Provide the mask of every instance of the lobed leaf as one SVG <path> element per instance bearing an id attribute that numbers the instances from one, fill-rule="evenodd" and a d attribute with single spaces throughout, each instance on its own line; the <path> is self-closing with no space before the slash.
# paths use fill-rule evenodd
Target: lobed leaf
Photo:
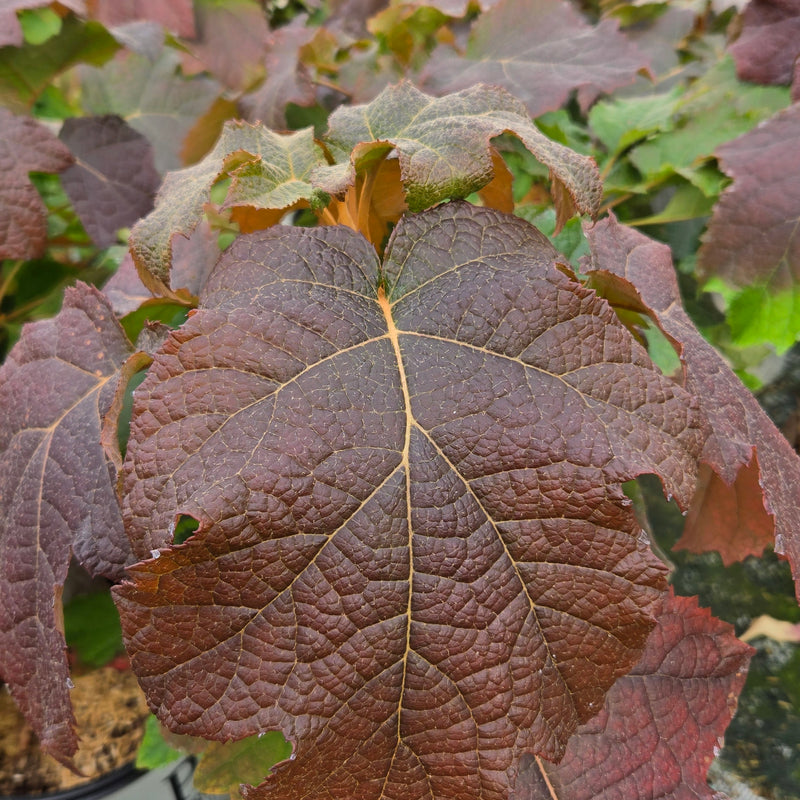
<path id="1" fill-rule="evenodd" d="M 92 573 L 119 579 L 130 556 L 115 489 L 115 474 L 100 445 L 101 421 L 111 403 L 120 369 L 132 350 L 106 299 L 94 288 L 81 284 L 66 291 L 63 309 L 55 318 L 25 326 L 21 337 L 0 369 L 0 454 L 4 467 L 0 476 L 0 560 L 5 566 L 0 579 L 0 674 L 40 740 L 45 751 L 67 764 L 77 746 L 68 688 L 69 679 L 64 638 L 58 618 L 60 595 L 72 553 Z"/>
<path id="2" fill-rule="evenodd" d="M 128 124 L 148 139 L 154 148 L 156 168 L 162 173 L 180 168 L 183 164 L 180 156 L 184 141 L 201 115 L 208 111 L 220 93 L 220 87 L 216 82 L 205 76 L 183 77 L 178 70 L 179 56 L 174 50 L 162 48 L 160 55 L 153 59 L 135 52 L 127 53 L 99 69 L 88 67 L 81 68 L 81 102 L 85 111 L 93 115 L 115 114 L 125 119 Z"/>
<path id="3" fill-rule="evenodd" d="M 116 242 L 118 229 L 129 227 L 152 209 L 155 195 L 161 181 L 153 163 L 153 152 L 149 141 L 114 114 L 101 117 L 69 118 L 65 122 L 59 137 L 69 148 L 76 161 L 62 175 L 62 184 L 87 232 L 98 247 L 107 247 Z"/>
<path id="4" fill-rule="evenodd" d="M 312 129 L 306 129 L 283 137 L 263 127 L 241 122 L 228 122 L 214 148 L 204 159 L 194 166 L 168 174 L 159 192 L 154 211 L 138 223 L 131 232 L 130 243 L 132 252 L 143 280 L 152 282 L 157 292 L 172 285 L 171 275 L 173 239 L 177 234 L 189 238 L 200 221 L 212 187 L 222 175 L 234 174 L 230 204 L 263 210 L 283 211 L 302 200 L 308 200 L 315 195 L 308 179 L 312 168 L 325 160 L 314 142 Z M 238 166 L 245 167 L 237 173 L 233 170 Z"/>
<path id="5" fill-rule="evenodd" d="M 449 55 L 444 48 L 434 53 L 425 71 L 424 84 L 438 93 L 450 92 L 481 83 L 501 86 L 523 101 L 532 117 L 558 109 L 566 102 L 571 92 L 576 91 L 585 110 L 597 96 L 633 82 L 637 74 L 649 67 L 649 59 L 618 30 L 618 23 L 612 19 L 604 19 L 596 26 L 588 25 L 571 5 L 561 0 L 502 0 L 476 20 L 472 28 L 465 55 Z"/>
<path id="6" fill-rule="evenodd" d="M 775 115 L 757 128 L 718 148 L 716 152 L 723 170 L 735 181 L 723 193 L 714 211 L 698 253 L 698 271 L 703 277 L 717 276 L 730 285 L 741 287 L 753 285 L 759 299 L 767 293 L 772 303 L 761 310 L 748 305 L 749 319 L 740 320 L 736 314 L 732 322 L 740 337 L 746 340 L 774 341 L 779 350 L 787 349 L 800 335 L 800 322 L 795 311 L 800 275 L 800 166 L 800 105 L 795 104 Z"/>
<path id="7" fill-rule="evenodd" d="M 37 257 L 43 254 L 47 242 L 46 211 L 45 205 L 29 178 L 29 172 L 58 172 L 65 169 L 74 161 L 68 149 L 42 125 L 30 118 L 16 116 L 6 109 L 0 107 L 0 170 L 4 176 L 0 189 L 0 259 L 28 259 Z"/>
<path id="8" fill-rule="evenodd" d="M 569 743 L 563 760 L 557 765 L 538 765 L 530 758 L 521 770 L 513 800 L 590 800 L 615 797 L 632 800 L 667 796 L 673 800 L 717 800 L 721 797 L 707 785 L 706 776 L 712 760 L 721 748 L 722 736 L 734 714 L 738 696 L 744 684 L 752 648 L 737 640 L 730 625 L 714 618 L 693 599 L 669 594 L 663 605 L 640 662 L 610 689 L 602 711 L 578 730 Z"/>
<path id="9" fill-rule="evenodd" d="M 698 494 L 692 504 L 683 538 L 677 543 L 694 551 L 718 550 L 726 564 L 750 555 L 760 555 L 764 548 L 774 543 L 776 551 L 788 555 L 796 582 L 800 576 L 800 520 L 796 512 L 800 504 L 800 460 L 747 388 L 743 386 L 720 355 L 704 340 L 683 309 L 669 249 L 609 217 L 586 232 L 593 252 L 584 269 L 591 272 L 591 282 L 608 298 L 620 297 L 627 304 L 650 314 L 677 347 L 684 365 L 686 388 L 700 399 L 700 410 L 708 432 L 701 460 L 708 466 L 702 471 Z"/>
<path id="10" fill-rule="evenodd" d="M 129 654 L 152 708 L 172 730 L 226 742 L 278 728 L 294 745 L 294 756 L 246 797 L 492 798 L 506 796 L 524 750 L 558 760 L 575 726 L 593 716 L 609 686 L 638 660 L 664 587 L 664 569 L 642 538 L 619 483 L 643 472 L 656 472 L 681 502 L 690 499 L 699 440 L 690 396 L 662 376 L 605 303 L 575 280 L 542 234 L 516 217 L 458 202 L 401 219 L 380 264 L 371 243 L 347 227 L 275 228 L 237 238 L 213 271 L 196 313 L 164 345 L 136 396 L 123 485 L 127 532 L 142 561 L 115 592 Z M 192 516 L 200 525 L 184 544 L 172 544 L 176 522 Z"/>
<path id="11" fill-rule="evenodd" d="M 534 156 L 549 168 L 554 184 L 562 189 L 554 191 L 556 202 L 567 219 L 576 209 L 581 213 L 596 214 L 603 193 L 595 161 L 549 139 L 532 123 L 523 104 L 500 88 L 481 85 L 440 98 L 434 98 L 421 92 L 407 81 L 388 87 L 368 105 L 339 108 L 331 115 L 325 141 L 336 163 L 334 167 L 316 169 L 312 177 L 314 184 L 328 193 L 337 194 L 353 182 L 360 167 L 393 150 L 397 155 L 410 209 L 416 212 L 449 198 L 463 198 L 490 182 L 493 176 L 491 139 L 507 131 L 516 135 Z"/>
<path id="12" fill-rule="evenodd" d="M 750 130 L 789 103 L 789 91 L 781 87 L 766 87 L 744 84 L 737 79 L 733 59 L 726 56 L 694 83 L 684 94 L 675 107 L 678 123 L 673 128 L 657 134 L 633 149 L 629 159 L 649 182 L 658 182 L 677 173 L 692 181 L 699 165 L 708 160 L 717 147 Z"/>

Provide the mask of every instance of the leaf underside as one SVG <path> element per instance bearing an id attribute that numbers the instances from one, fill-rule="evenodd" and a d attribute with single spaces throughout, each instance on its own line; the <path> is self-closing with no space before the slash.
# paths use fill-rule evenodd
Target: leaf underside
<path id="1" fill-rule="evenodd" d="M 419 211 L 450 198 L 463 198 L 487 184 L 493 178 L 491 139 L 506 132 L 514 133 L 538 160 L 549 168 L 552 180 L 562 189 L 563 197 L 556 191 L 554 196 L 560 217 L 566 220 L 577 211 L 596 216 L 602 195 L 602 187 L 595 161 L 545 137 L 532 122 L 523 103 L 499 87 L 480 84 L 444 97 L 435 98 L 420 91 L 408 81 L 387 88 L 368 105 L 339 107 L 330 117 L 326 142 L 336 162 L 334 167 L 316 169 L 311 177 L 315 185 L 332 194 L 338 194 L 353 177 L 347 169 L 351 160 L 358 169 L 358 160 L 373 157 L 376 151 L 394 149 L 398 156 L 409 209 Z"/>
<path id="2" fill-rule="evenodd" d="M 690 398 L 656 369 L 607 305 L 554 264 L 557 254 L 537 230 L 518 218 L 457 202 L 402 218 L 380 263 L 368 242 L 349 228 L 274 228 L 238 238 L 213 271 L 198 310 L 164 345 L 136 396 L 124 477 L 124 512 L 133 547 L 144 560 L 115 592 L 129 653 L 153 709 L 172 730 L 224 741 L 278 728 L 294 745 L 294 756 L 246 797 L 506 798 L 525 750 L 558 760 L 577 725 L 593 716 L 609 686 L 638 660 L 664 589 L 664 570 L 639 532 L 619 482 L 654 471 L 683 503 L 694 489 L 694 460 L 701 444 Z M 184 544 L 172 545 L 172 532 L 180 515 L 196 517 L 200 527 Z"/>

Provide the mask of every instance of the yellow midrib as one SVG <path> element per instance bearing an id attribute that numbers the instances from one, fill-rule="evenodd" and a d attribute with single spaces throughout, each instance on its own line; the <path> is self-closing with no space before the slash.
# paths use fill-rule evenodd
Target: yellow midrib
<path id="1" fill-rule="evenodd" d="M 409 456 L 412 421 L 409 389 L 399 346 L 398 333 L 392 316 L 390 303 L 382 286 L 378 291 L 378 302 L 386 321 L 388 337 L 392 345 L 397 363 L 405 409 L 406 421 L 404 442 L 400 465 L 404 468 L 406 475 L 406 507 L 408 530 L 408 589 L 406 635 L 406 642 L 401 686 L 398 699 L 397 722 L 397 747 L 402 740 L 401 719 L 408 664 L 408 657 L 411 650 L 410 634 L 412 614 L 413 550 L 413 534 L 411 520 L 411 512 Z"/>

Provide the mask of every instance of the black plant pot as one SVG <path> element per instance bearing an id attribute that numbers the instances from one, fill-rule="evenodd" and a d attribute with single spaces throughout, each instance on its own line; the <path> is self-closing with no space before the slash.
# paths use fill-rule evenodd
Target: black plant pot
<path id="1" fill-rule="evenodd" d="M 108 773 L 88 783 L 68 789 L 49 793 L 3 796 L 4 800 L 199 800 L 207 796 L 194 791 L 192 777 L 196 760 L 192 757 L 187 757 L 152 772 L 137 770 L 134 765 L 130 764 Z"/>

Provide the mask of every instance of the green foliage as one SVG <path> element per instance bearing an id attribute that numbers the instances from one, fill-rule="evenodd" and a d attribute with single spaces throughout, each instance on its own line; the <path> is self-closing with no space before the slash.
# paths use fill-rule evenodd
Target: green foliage
<path id="1" fill-rule="evenodd" d="M 110 596 L 105 593 L 93 593 L 76 597 L 64 605 L 64 617 L 65 637 L 68 645 L 73 649 L 82 663 L 88 666 L 103 666 L 124 651 L 117 609 Z"/>

